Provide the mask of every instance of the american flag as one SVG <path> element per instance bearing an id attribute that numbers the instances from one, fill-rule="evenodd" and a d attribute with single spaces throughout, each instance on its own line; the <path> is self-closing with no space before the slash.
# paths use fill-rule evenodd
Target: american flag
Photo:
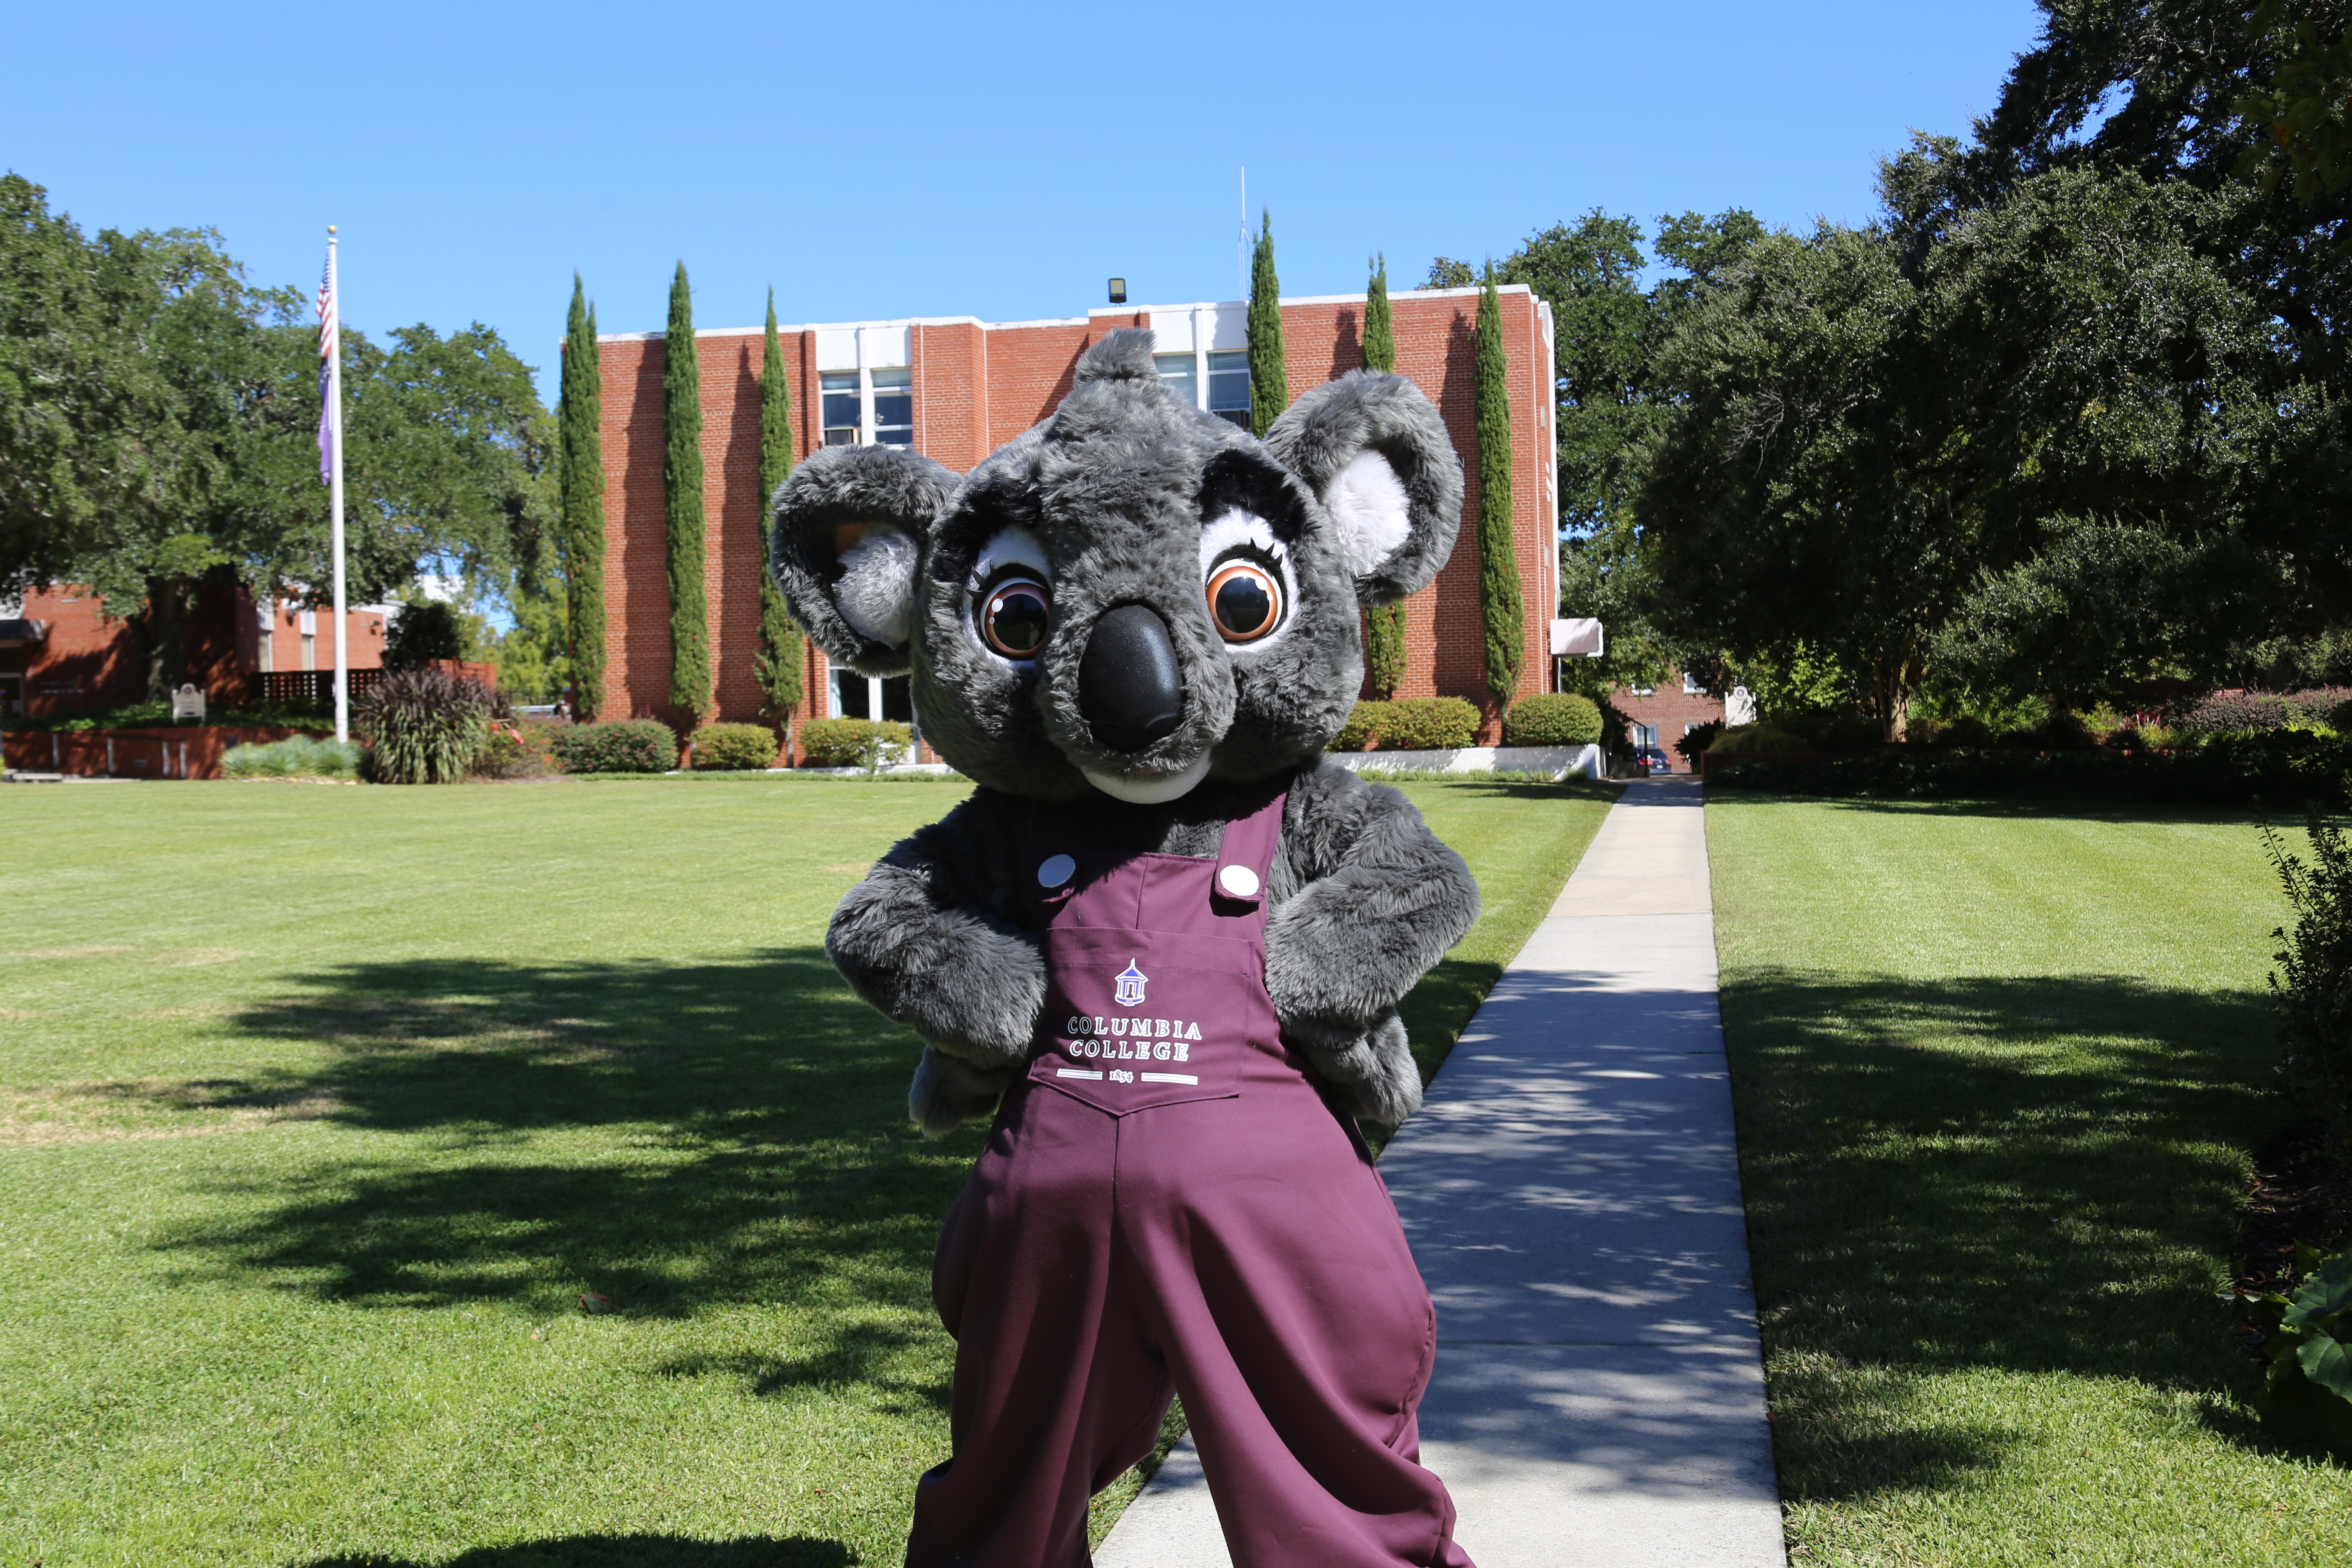
<path id="1" fill-rule="evenodd" d="M 321 361 L 319 384 L 321 413 L 317 439 L 320 454 L 320 469 L 322 483 L 331 484 L 337 425 L 332 401 L 332 368 L 337 348 L 337 313 L 332 274 L 332 252 L 323 268 L 316 306 L 319 319 L 319 351 Z"/>

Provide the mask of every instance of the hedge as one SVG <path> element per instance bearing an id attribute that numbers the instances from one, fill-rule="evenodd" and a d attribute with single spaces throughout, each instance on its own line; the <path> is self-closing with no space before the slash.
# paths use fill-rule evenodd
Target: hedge
<path id="1" fill-rule="evenodd" d="M 835 767 L 886 765 L 904 758 L 911 749 L 912 736 L 908 726 L 902 723 L 854 719 L 814 720 L 801 727 L 801 742 L 804 766 Z M 868 745 L 877 748 L 879 755 L 868 755 Z"/>
<path id="2" fill-rule="evenodd" d="M 1706 748 L 1707 754 L 1722 760 L 1738 757 L 1781 759 L 1804 756 L 1812 750 L 1803 736 L 1767 722 L 1722 729 Z"/>
<path id="3" fill-rule="evenodd" d="M 1505 743 L 1515 746 L 1582 746 L 1599 742 L 1602 719 L 1598 705 L 1587 697 L 1571 693 L 1532 694 L 1511 705 L 1502 726 Z"/>
<path id="4" fill-rule="evenodd" d="M 1358 702 L 1346 724 L 1328 744 L 1328 750 L 1356 752 L 1376 747 L 1384 751 L 1454 750 L 1475 745 L 1479 719 L 1478 710 L 1459 697 Z"/>
<path id="5" fill-rule="evenodd" d="M 667 726 L 651 720 L 636 720 L 556 727 L 549 738 L 557 764 L 567 773 L 662 773 L 672 770 L 677 764 L 677 742 Z"/>
<path id="6" fill-rule="evenodd" d="M 739 771 L 763 770 L 775 766 L 781 746 L 773 731 L 765 725 L 740 723 L 718 723 L 696 731 L 692 736 L 694 768 L 708 771 Z"/>
<path id="7" fill-rule="evenodd" d="M 2347 804 L 2347 770 L 2352 770 L 2352 740 L 2294 730 L 2219 736 L 2200 748 L 2168 752 L 2120 753 L 2103 750 L 2028 752 L 1947 750 L 1893 744 L 1861 757 L 1781 763 L 1712 757 L 1707 774 L 1710 785 L 1822 796 L 1931 799 L 2016 796 L 2200 805 L 2336 805 Z"/>

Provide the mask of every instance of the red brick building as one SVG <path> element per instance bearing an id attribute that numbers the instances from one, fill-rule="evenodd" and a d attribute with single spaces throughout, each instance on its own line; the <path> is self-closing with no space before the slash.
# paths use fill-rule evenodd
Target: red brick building
<path id="1" fill-rule="evenodd" d="M 961 473 L 1050 414 L 1071 386 L 1076 361 L 1087 346 L 1118 327 L 1151 328 L 1163 382 L 1196 405 L 1245 424 L 1249 401 L 1244 302 L 1107 308 L 1068 320 L 991 323 L 968 317 L 788 327 L 780 333 L 792 386 L 797 458 L 825 443 L 907 445 Z M 662 469 L 663 333 L 608 333 L 600 338 L 606 500 L 607 677 L 602 718 L 682 718 L 667 704 L 670 662 Z M 766 515 L 759 481 L 759 377 L 763 351 L 761 328 L 698 331 L 704 422 L 707 586 L 715 686 L 714 721 L 753 721 L 761 701 L 754 673 Z M 1501 717 L 1486 693 L 1475 526 L 1479 506 L 1471 346 L 1478 289 L 1402 292 L 1391 298 L 1398 371 L 1414 380 L 1442 410 L 1468 479 L 1462 535 L 1448 567 L 1408 605 L 1408 668 L 1399 696 L 1459 695 L 1481 706 L 1491 742 Z M 1549 622 L 1557 604 L 1557 483 L 1552 422 L 1553 333 L 1549 308 L 1521 285 L 1499 289 L 1510 395 L 1514 518 L 1526 620 L 1523 692 L 1548 689 Z M 1294 395 L 1360 366 L 1364 295 L 1284 299 L 1286 372 Z M 812 647 L 806 681 L 812 715 L 908 717 L 903 684 L 830 672 Z"/>
<path id="2" fill-rule="evenodd" d="M 126 621 L 106 617 L 102 601 L 81 587 L 67 585 L 31 591 L 19 601 L 0 602 L 0 713 L 47 715 L 102 709 L 140 700 L 147 695 L 146 672 L 137 637 Z M 272 672 L 333 668 L 332 613 L 254 599 L 237 584 L 207 583 L 199 588 L 186 630 L 189 677 L 216 707 L 257 698 L 257 676 Z M 380 667 L 391 607 L 374 604 L 346 609 L 346 663 L 351 669 Z"/>
<path id="3" fill-rule="evenodd" d="M 1628 743 L 1638 752 L 1648 747 L 1663 752 L 1673 773 L 1691 773 L 1691 764 L 1674 748 L 1683 736 L 1701 723 L 1723 721 L 1726 716 L 1725 698 L 1703 688 L 1690 676 L 1677 670 L 1654 687 L 1613 688 L 1608 700 L 1627 720 Z"/>

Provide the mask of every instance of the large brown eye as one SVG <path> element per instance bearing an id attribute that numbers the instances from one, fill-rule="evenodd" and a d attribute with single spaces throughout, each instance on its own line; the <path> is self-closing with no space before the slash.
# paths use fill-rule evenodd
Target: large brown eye
<path id="1" fill-rule="evenodd" d="M 984 600 L 980 619 L 982 636 L 992 649 L 1010 659 L 1026 659 L 1035 657 L 1045 640 L 1051 607 L 1050 591 L 1035 581 L 1015 578 L 998 584 Z"/>
<path id="2" fill-rule="evenodd" d="M 1222 637 L 1230 643 L 1245 643 L 1262 638 L 1275 628 L 1281 616 L 1281 591 L 1278 582 L 1266 569 L 1252 561 L 1232 561 L 1216 569 L 1205 589 L 1212 616 Z"/>

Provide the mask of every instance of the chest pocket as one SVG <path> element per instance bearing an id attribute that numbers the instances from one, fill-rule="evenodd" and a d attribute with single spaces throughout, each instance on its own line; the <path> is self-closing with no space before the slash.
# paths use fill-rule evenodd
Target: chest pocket
<path id="1" fill-rule="evenodd" d="M 1276 1026 L 1264 989 L 1258 945 L 1241 939 L 1141 930 L 1063 928 L 1045 933 L 1049 991 L 1029 1075 L 1039 1083 L 1115 1116 L 1185 1101 L 1237 1096 L 1243 1057 L 1254 1038 L 1270 1037 Z"/>

